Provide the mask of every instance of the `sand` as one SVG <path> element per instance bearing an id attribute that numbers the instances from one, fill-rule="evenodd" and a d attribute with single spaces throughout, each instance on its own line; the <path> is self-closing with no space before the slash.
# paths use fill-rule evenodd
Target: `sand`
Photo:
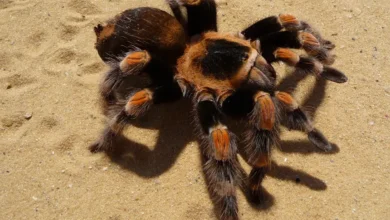
<path id="1" fill-rule="evenodd" d="M 112 159 L 103 153 L 91 154 L 87 148 L 98 136 L 105 123 L 98 104 L 98 83 L 106 68 L 94 49 L 95 36 L 93 26 L 128 8 L 143 6 L 152 6 L 169 11 L 163 0 L 116 0 L 104 1 L 90 0 L 50 1 L 28 0 L 0 0 L 0 7 L 0 195 L 0 219 L 216 219 L 202 173 L 200 153 L 189 114 L 189 104 L 184 101 L 169 105 L 157 106 L 125 132 L 128 138 L 121 145 L 121 154 Z M 386 0 L 367 1 L 361 0 L 319 1 L 293 0 L 230 0 L 218 1 L 220 30 L 224 32 L 237 31 L 263 17 L 283 13 L 290 13 L 312 24 L 337 45 L 334 53 L 338 56 L 334 66 L 348 74 L 349 81 L 344 84 L 317 82 L 311 76 L 297 85 L 294 94 L 301 104 L 312 113 L 316 126 L 337 146 L 331 153 L 322 153 L 309 143 L 304 134 L 283 130 L 281 146 L 272 152 L 275 165 L 263 184 L 270 196 L 262 207 L 253 207 L 238 190 L 240 217 L 244 219 L 390 219 L 390 140 L 389 136 L 390 124 L 390 39 L 390 2 Z M 287 76 L 283 65 L 277 65 L 280 77 Z M 240 159 L 247 172 L 250 168 Z M 284 88 L 292 88 L 288 82 Z"/>

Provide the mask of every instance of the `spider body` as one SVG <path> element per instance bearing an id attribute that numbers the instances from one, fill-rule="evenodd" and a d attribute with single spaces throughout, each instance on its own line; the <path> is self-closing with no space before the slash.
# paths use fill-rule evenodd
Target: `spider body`
<path id="1" fill-rule="evenodd" d="M 324 38 L 307 23 L 300 21 L 291 15 L 272 16 L 261 20 L 235 35 L 224 34 L 217 32 L 216 14 L 216 3 L 212 0 L 190 0 L 177 2 L 169 0 L 169 4 L 175 17 L 158 9 L 150 8 L 139 8 L 125 11 L 108 22 L 105 26 L 99 25 L 95 28 L 97 39 L 96 48 L 100 56 L 111 68 L 104 77 L 100 90 L 108 123 L 101 136 L 90 148 L 91 152 L 110 151 L 112 141 L 131 120 L 145 113 L 152 104 L 164 103 L 177 100 L 184 96 L 193 100 L 195 119 L 205 162 L 203 167 L 211 195 L 215 204 L 219 207 L 221 219 L 238 219 L 238 212 L 235 188 L 245 181 L 254 200 L 261 202 L 261 183 L 271 164 L 270 154 L 272 147 L 277 143 L 279 125 L 284 121 L 290 129 L 300 130 L 307 133 L 309 140 L 317 147 L 326 151 L 331 149 L 331 145 L 322 133 L 315 128 L 307 115 L 289 93 L 276 90 L 276 81 L 277 75 L 271 63 L 282 62 L 295 68 L 295 74 L 313 74 L 318 77 L 340 83 L 348 80 L 343 73 L 329 66 L 335 59 L 329 52 L 335 46 Z M 225 116 L 242 119 L 248 122 L 249 127 L 246 133 L 246 146 L 241 155 L 253 168 L 247 180 L 242 180 L 242 169 L 237 159 L 237 139 L 225 123 Z M 147 76 L 148 80 L 147 86 L 129 85 L 133 78 Z M 182 17 L 179 3 L 187 9 L 187 20 Z M 307 55 L 298 55 L 289 48 L 304 50 Z"/>

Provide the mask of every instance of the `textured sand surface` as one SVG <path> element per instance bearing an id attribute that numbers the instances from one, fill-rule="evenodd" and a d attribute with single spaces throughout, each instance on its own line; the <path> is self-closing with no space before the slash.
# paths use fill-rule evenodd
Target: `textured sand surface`
<path id="1" fill-rule="evenodd" d="M 122 153 L 113 159 L 102 153 L 92 155 L 86 148 L 99 134 L 105 123 L 98 104 L 98 83 L 106 68 L 94 49 L 95 36 L 93 26 L 128 8 L 143 6 L 152 6 L 169 11 L 163 0 L 66 0 L 52 1 L 28 0 L 0 0 L 0 219 L 214 219 L 215 217 L 202 172 L 200 154 L 189 115 L 190 108 L 186 102 L 156 107 L 126 132 L 128 139 L 123 142 Z M 322 32 L 324 37 L 333 41 L 338 47 L 333 51 L 338 57 L 334 66 L 344 71 L 350 79 L 346 84 L 325 83 L 309 77 L 299 83 L 294 94 L 302 105 L 312 112 L 316 126 L 337 146 L 332 153 L 323 153 L 314 148 L 302 133 L 282 131 L 281 149 L 275 149 L 273 156 L 276 165 L 263 184 L 270 197 L 261 208 L 252 207 L 238 190 L 240 216 L 245 219 L 390 219 L 390 73 L 390 16 L 390 1 L 386 0 L 312 0 L 231 0 L 218 1 L 220 30 L 226 32 L 241 30 L 260 18 L 281 13 L 290 13 L 310 23 Z M 277 65 L 281 77 L 286 76 L 283 65 Z M 241 160 L 247 172 L 249 167 Z"/>

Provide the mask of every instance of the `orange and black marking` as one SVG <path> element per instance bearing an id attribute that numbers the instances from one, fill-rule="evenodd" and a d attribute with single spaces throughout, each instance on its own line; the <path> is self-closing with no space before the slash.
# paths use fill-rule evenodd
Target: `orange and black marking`
<path id="1" fill-rule="evenodd" d="M 140 66 L 144 66 L 145 65 L 149 62 L 151 58 L 148 52 L 146 51 L 137 51 L 129 54 L 120 62 L 120 68 L 122 72 L 125 72 L 131 69 L 132 69 L 132 67 Z"/>
<path id="2" fill-rule="evenodd" d="M 229 159 L 230 145 L 230 137 L 228 132 L 227 129 L 223 128 L 216 128 L 212 130 L 211 134 L 213 143 L 215 150 L 215 159 L 224 161 L 228 159 Z"/>
<path id="3" fill-rule="evenodd" d="M 294 16 L 290 14 L 280 14 L 279 17 L 279 22 L 284 26 L 295 25 L 299 25 L 300 23 L 298 19 Z"/>
<path id="4" fill-rule="evenodd" d="M 134 94 L 130 99 L 128 103 L 131 106 L 138 106 L 143 104 L 151 100 L 152 96 L 150 91 L 146 89 L 144 89 Z"/>
<path id="5" fill-rule="evenodd" d="M 256 102 L 259 106 L 258 108 L 260 109 L 259 116 L 259 120 L 256 125 L 258 129 L 267 130 L 269 131 L 273 129 L 275 122 L 275 117 L 276 111 L 275 106 L 271 97 L 269 93 L 263 92 L 258 92 L 255 97 Z"/>
<path id="6" fill-rule="evenodd" d="M 285 48 L 278 48 L 275 52 L 274 54 L 276 59 L 284 62 L 290 66 L 295 66 L 300 61 L 300 57 L 296 53 L 289 49 Z"/>
<path id="7" fill-rule="evenodd" d="M 278 100 L 289 110 L 292 111 L 298 108 L 298 104 L 293 97 L 289 94 L 285 92 L 276 92 L 275 95 Z"/>
<path id="8" fill-rule="evenodd" d="M 130 98 L 125 107 L 125 112 L 129 115 L 133 116 L 137 116 L 143 113 L 149 107 L 152 102 L 153 97 L 153 93 L 151 90 L 147 89 L 143 89 L 143 90 L 137 92 Z"/>
<path id="9" fill-rule="evenodd" d="M 183 79 L 195 87 L 195 90 L 201 90 L 205 88 L 208 88 L 214 91 L 219 95 L 235 89 L 241 86 L 243 82 L 247 81 L 249 72 L 255 61 L 258 54 L 256 49 L 252 48 L 250 41 L 240 39 L 229 35 L 225 35 L 214 32 L 208 32 L 202 36 L 201 40 L 187 47 L 184 55 L 179 59 L 177 69 L 178 69 L 178 73 L 177 77 Z"/>

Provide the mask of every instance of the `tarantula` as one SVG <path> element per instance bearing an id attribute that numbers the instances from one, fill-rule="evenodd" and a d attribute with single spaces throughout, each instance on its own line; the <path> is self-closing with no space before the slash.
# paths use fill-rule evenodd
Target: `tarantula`
<path id="1" fill-rule="evenodd" d="M 223 34 L 217 32 L 216 3 L 212 0 L 167 0 L 175 16 L 155 8 L 144 7 L 127 10 L 110 20 L 104 25 L 97 25 L 94 30 L 97 37 L 95 46 L 100 56 L 110 67 L 103 79 L 100 88 L 104 112 L 108 119 L 108 123 L 101 136 L 90 148 L 91 152 L 110 151 L 113 139 L 121 133 L 127 124 L 147 111 L 151 105 L 175 101 L 183 97 L 191 98 L 193 102 L 198 135 L 202 141 L 202 154 L 206 159 L 204 170 L 214 202 L 219 206 L 221 219 L 239 219 L 235 187 L 241 182 L 240 165 L 237 159 L 236 137 L 225 124 L 225 116 L 237 119 L 247 119 L 249 128 L 246 134 L 246 147 L 242 157 L 253 167 L 248 178 L 249 189 L 254 198 L 261 198 L 261 183 L 271 163 L 270 156 L 272 146 L 278 141 L 278 125 L 284 121 L 290 129 L 306 132 L 310 141 L 320 149 L 327 151 L 331 149 L 331 145 L 322 133 L 315 128 L 307 115 L 289 93 L 276 90 L 277 73 L 271 64 L 280 61 L 295 69 L 294 74 L 311 74 L 339 83 L 347 82 L 347 78 L 343 73 L 329 66 L 334 63 L 334 56 L 329 52 L 336 46 L 324 38 L 307 23 L 299 20 L 292 15 L 283 14 L 262 19 L 237 34 Z M 298 55 L 291 49 L 303 49 L 307 55 Z M 187 10 L 186 19 L 182 14 L 181 6 Z M 136 83 L 135 78 L 142 79 Z"/>

